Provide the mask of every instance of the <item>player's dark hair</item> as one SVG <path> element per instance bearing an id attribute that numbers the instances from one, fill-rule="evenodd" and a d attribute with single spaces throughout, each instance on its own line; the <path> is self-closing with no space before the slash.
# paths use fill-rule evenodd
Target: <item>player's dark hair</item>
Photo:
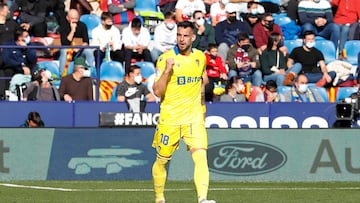
<path id="1" fill-rule="evenodd" d="M 189 28 L 189 27 L 193 30 L 194 30 L 194 26 L 192 22 L 188 21 L 182 21 L 184 22 L 179 22 L 177 25 L 178 29 L 180 27 L 185 28 Z"/>

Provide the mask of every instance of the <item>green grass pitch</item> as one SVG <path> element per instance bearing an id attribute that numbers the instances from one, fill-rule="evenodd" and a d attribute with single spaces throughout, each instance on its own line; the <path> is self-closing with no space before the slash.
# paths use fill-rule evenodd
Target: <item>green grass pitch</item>
<path id="1" fill-rule="evenodd" d="M 31 202 L 38 203 L 48 202 L 55 203 L 59 202 L 74 203 L 110 203 L 114 202 L 125 203 L 153 203 L 152 181 L 10 181 L 8 182 L 4 181 L 0 183 L 0 202 L 13 203 Z M 211 182 L 208 197 L 215 200 L 219 203 L 302 203 L 308 202 L 345 203 L 351 202 L 356 203 L 360 202 L 360 183 L 352 182 L 327 182 L 277 183 L 230 182 Z M 168 181 L 166 187 L 165 196 L 168 203 L 196 203 L 196 195 L 194 185 L 192 181 Z"/>

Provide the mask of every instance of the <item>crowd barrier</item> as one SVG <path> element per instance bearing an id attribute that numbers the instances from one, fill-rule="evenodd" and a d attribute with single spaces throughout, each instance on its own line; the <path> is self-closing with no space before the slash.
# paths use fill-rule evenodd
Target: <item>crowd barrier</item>
<path id="1" fill-rule="evenodd" d="M 0 134 L 0 181 L 19 180 L 151 180 L 151 170 L 155 155 L 155 151 L 151 146 L 153 136 L 155 129 L 148 128 L 54 128 L 38 129 L 4 128 Z M 224 181 L 312 181 L 360 181 L 360 139 L 357 129 L 217 129 L 208 129 L 209 146 L 208 151 L 208 158 L 211 180 Z M 179 151 L 175 152 L 173 159 L 169 164 L 168 180 L 191 180 L 193 176 L 193 162 L 182 141 Z"/>
<path id="2" fill-rule="evenodd" d="M 331 127 L 336 120 L 335 111 L 336 103 L 314 103 L 310 104 L 306 103 L 207 103 L 206 124 L 206 128 L 327 128 Z M 124 112 L 129 112 L 125 103 L 115 102 L 39 102 L 30 101 L 26 102 L 0 102 L 0 112 L 2 112 L 2 116 L 0 116 L 0 127 L 18 127 L 26 120 L 28 112 L 35 111 L 39 112 L 44 122 L 46 127 L 100 127 L 100 113 L 112 113 L 114 124 L 107 127 L 142 126 L 154 127 L 159 111 L 159 103 L 152 102 L 148 102 L 146 108 L 146 112 L 151 114 L 153 122 L 147 125 L 142 117 L 130 114 L 124 117 Z"/>

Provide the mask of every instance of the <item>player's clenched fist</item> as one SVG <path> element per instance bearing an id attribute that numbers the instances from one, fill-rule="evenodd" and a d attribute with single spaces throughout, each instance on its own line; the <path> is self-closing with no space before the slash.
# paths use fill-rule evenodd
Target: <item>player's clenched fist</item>
<path id="1" fill-rule="evenodd" d="M 173 69 L 174 63 L 175 63 L 173 58 L 167 58 L 166 61 L 166 70 L 164 70 L 168 73 L 172 73 L 171 72 Z"/>

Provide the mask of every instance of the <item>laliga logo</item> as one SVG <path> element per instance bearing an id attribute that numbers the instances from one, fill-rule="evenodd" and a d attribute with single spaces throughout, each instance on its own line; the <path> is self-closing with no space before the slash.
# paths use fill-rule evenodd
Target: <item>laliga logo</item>
<path id="1" fill-rule="evenodd" d="M 270 128 L 270 122 L 269 117 L 259 117 L 259 126 L 256 121 L 254 117 L 247 116 L 238 116 L 233 118 L 230 122 L 230 127 L 228 121 L 224 118 L 220 116 L 207 116 L 205 124 L 207 128 Z M 289 116 L 280 116 L 275 118 L 274 118 L 271 124 L 271 128 L 311 128 L 315 127 L 322 128 L 328 128 L 328 121 L 322 117 L 314 116 L 308 117 L 303 120 L 299 127 L 298 121 L 294 118 Z"/>
<path id="2" fill-rule="evenodd" d="M 209 146 L 208 150 L 209 168 L 211 172 L 227 175 L 247 176 L 248 175 L 257 175 L 271 172 L 280 168 L 285 164 L 287 160 L 287 156 L 283 151 L 276 147 L 268 144 L 258 142 L 250 141 L 228 141 L 213 144 Z"/>

